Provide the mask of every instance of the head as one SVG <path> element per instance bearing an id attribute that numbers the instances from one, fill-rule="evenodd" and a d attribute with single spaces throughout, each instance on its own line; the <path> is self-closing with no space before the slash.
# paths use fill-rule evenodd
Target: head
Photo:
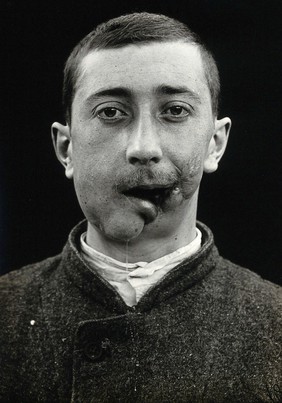
<path id="1" fill-rule="evenodd" d="M 64 102 L 67 124 L 53 123 L 53 140 L 58 158 L 65 168 L 66 176 L 73 180 L 80 205 L 89 223 L 89 234 L 94 243 L 99 239 L 117 243 L 130 240 L 139 245 L 154 241 L 175 240 L 173 249 L 187 243 L 189 231 L 195 226 L 198 191 L 203 172 L 214 172 L 224 152 L 230 126 L 230 118 L 217 119 L 219 87 L 218 71 L 212 55 L 192 32 L 183 24 L 164 16 L 144 13 L 119 17 L 99 26 L 77 45 L 66 63 L 64 85 Z"/>

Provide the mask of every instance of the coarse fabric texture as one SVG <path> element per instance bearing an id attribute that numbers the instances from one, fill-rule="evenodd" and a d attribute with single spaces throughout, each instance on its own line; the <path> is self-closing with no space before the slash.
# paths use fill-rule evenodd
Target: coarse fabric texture
<path id="1" fill-rule="evenodd" d="M 203 235 L 202 247 L 197 253 L 173 269 L 144 295 L 135 307 L 128 307 L 110 284 L 87 266 L 80 253 L 79 246 L 80 235 L 86 228 L 86 222 L 80 224 L 72 231 L 62 254 L 3 276 L 0 281 L 1 308 L 0 335 L 1 360 L 0 369 L 0 402 L 112 402 L 217 402 L 282 402 L 281 363 L 281 288 L 261 278 L 257 275 L 220 257 L 214 244 L 212 233 L 205 225 L 197 223 Z"/>

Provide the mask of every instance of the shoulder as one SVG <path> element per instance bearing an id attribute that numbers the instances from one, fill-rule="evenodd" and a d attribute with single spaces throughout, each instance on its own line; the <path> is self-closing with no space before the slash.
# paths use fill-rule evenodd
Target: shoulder
<path id="1" fill-rule="evenodd" d="M 251 331 L 254 340 L 261 335 L 272 338 L 280 338 L 281 334 L 282 312 L 282 288 L 278 285 L 264 279 L 262 277 L 250 270 L 233 263 L 226 259 L 219 257 L 209 285 L 208 286 L 212 291 L 213 296 L 226 314 L 230 319 L 232 317 L 238 328 L 244 328 L 244 331 Z"/>
<path id="2" fill-rule="evenodd" d="M 202 256 L 207 256 L 201 259 L 201 255 L 199 252 L 199 263 L 205 266 L 209 265 L 212 269 L 204 282 L 213 295 L 218 295 L 220 299 L 226 297 L 228 303 L 232 302 L 241 304 L 261 305 L 267 308 L 276 310 L 277 305 L 280 309 L 282 301 L 282 287 L 264 279 L 253 271 L 230 261 L 219 254 L 214 242 L 213 234 L 209 228 L 202 223 L 196 222 L 202 233 L 203 244 L 202 245 Z M 209 252 L 204 255 L 205 249 Z"/>
<path id="3" fill-rule="evenodd" d="M 217 269 L 216 273 L 217 277 L 217 281 L 227 289 L 230 295 L 240 295 L 240 298 L 247 298 L 249 301 L 252 296 L 257 301 L 266 302 L 264 303 L 275 301 L 281 304 L 282 288 L 278 285 L 264 279 L 253 271 L 247 268 L 238 265 L 229 261 L 229 260 L 219 257 L 217 264 Z"/>
<path id="4" fill-rule="evenodd" d="M 18 313 L 22 307 L 26 305 L 26 300 L 32 301 L 38 298 L 41 285 L 52 273 L 58 266 L 61 260 L 61 255 L 57 255 L 57 256 L 49 258 L 37 263 L 32 264 L 11 272 L 0 277 L 0 302 L 3 315 L 5 315 L 5 310 L 7 310 L 9 317 L 14 309 Z"/>
<path id="5" fill-rule="evenodd" d="M 63 275 L 63 270 L 64 266 L 74 264 L 79 253 L 76 248 L 79 243 L 80 233 L 86 229 L 86 221 L 84 220 L 75 227 L 70 234 L 69 238 L 60 254 L 54 256 L 33 264 L 28 265 L 18 270 L 13 271 L 0 277 L 0 304 L 3 315 L 1 315 L 0 320 L 5 320 L 5 315 L 7 320 L 11 320 L 13 313 L 17 318 L 21 313 L 29 312 L 33 309 L 39 309 L 41 296 L 41 290 L 43 285 L 50 284 L 54 286 Z"/>
<path id="6" fill-rule="evenodd" d="M 41 294 L 42 285 L 51 279 L 61 260 L 59 255 L 31 265 L 26 266 L 18 270 L 13 271 L 5 275 L 0 278 L 0 304 L 1 308 L 0 323 L 0 346 L 1 354 L 6 354 L 8 350 L 14 346 L 23 343 L 19 340 L 28 340 L 28 326 L 33 323 L 34 317 L 43 319 L 44 315 L 42 307 L 42 299 Z"/>
<path id="7" fill-rule="evenodd" d="M 0 285 L 1 289 L 20 286 L 22 288 L 35 281 L 45 274 L 51 271 L 59 265 L 61 258 L 60 253 L 59 255 L 42 260 L 42 261 L 31 264 L 5 274 L 0 277 Z"/>

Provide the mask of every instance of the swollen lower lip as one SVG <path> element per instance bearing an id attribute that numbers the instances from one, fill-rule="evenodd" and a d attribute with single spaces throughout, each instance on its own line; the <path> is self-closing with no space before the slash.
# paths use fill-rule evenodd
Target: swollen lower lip
<path id="1" fill-rule="evenodd" d="M 131 203 L 132 203 L 136 206 L 140 214 L 144 217 L 145 223 L 146 224 L 147 224 L 155 220 L 158 214 L 158 210 L 155 204 L 151 202 L 150 201 L 132 197 L 131 199 L 130 197 Z"/>

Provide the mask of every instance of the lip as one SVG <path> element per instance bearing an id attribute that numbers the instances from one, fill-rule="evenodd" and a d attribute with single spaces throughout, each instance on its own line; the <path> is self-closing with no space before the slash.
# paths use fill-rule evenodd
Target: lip
<path id="1" fill-rule="evenodd" d="M 132 189 L 136 188 L 141 189 L 149 189 L 147 190 L 154 189 L 166 189 L 170 188 L 174 186 L 173 184 L 148 184 L 144 185 L 137 185 L 137 186 L 132 188 Z"/>
<path id="2" fill-rule="evenodd" d="M 124 191 L 123 195 L 129 198 L 146 202 L 152 203 L 156 207 L 162 208 L 164 204 L 171 196 L 174 189 L 176 185 L 174 184 L 170 184 L 166 183 L 166 184 L 155 183 L 153 184 L 144 184 L 133 187 Z"/>
<path id="3" fill-rule="evenodd" d="M 168 189 L 172 188 L 177 185 L 174 183 L 164 183 L 166 184 L 158 183 L 153 183 L 149 184 L 145 183 L 147 184 L 138 184 L 134 186 L 128 187 L 121 189 L 121 193 L 125 193 L 124 194 L 128 192 L 133 191 L 136 189 L 144 190 L 163 189 Z"/>

